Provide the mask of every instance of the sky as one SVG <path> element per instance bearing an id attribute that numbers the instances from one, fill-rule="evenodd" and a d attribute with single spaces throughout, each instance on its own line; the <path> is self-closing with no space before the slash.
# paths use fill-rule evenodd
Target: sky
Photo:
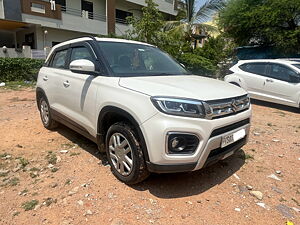
<path id="1" fill-rule="evenodd" d="M 201 6 L 207 1 L 205 0 L 196 0 L 196 7 L 197 9 Z"/>

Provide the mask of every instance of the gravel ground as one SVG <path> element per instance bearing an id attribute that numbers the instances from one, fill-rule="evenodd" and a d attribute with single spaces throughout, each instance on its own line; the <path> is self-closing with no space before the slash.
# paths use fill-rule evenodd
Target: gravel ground
<path id="1" fill-rule="evenodd" d="M 114 225 L 129 224 L 201 224 L 205 225 L 224 224 L 257 224 L 284 225 L 289 221 L 300 225 L 300 112 L 294 109 L 261 102 L 254 102 L 251 135 L 249 142 L 243 149 L 227 159 L 212 166 L 196 172 L 177 174 L 152 175 L 141 184 L 130 186 L 121 183 L 112 175 L 104 157 L 97 153 L 96 145 L 62 125 L 52 132 L 45 129 L 41 124 L 35 101 L 35 93 L 34 89 L 8 90 L 1 88 L 0 95 L 0 224 L 110 224 Z"/>

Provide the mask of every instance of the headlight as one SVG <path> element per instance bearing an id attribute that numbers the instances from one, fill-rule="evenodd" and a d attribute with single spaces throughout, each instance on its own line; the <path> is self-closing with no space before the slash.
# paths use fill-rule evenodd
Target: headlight
<path id="1" fill-rule="evenodd" d="M 151 97 L 151 99 L 155 107 L 160 111 L 167 114 L 181 116 L 191 117 L 204 118 L 206 117 L 204 104 L 202 101 L 186 99 L 175 98 L 165 97 Z"/>

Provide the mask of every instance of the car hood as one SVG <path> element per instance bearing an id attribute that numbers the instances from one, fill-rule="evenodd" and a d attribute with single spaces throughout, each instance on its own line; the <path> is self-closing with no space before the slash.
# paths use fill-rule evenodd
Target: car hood
<path id="1" fill-rule="evenodd" d="M 228 98 L 240 96 L 248 93 L 240 88 L 231 84 L 221 81 L 215 79 L 198 76 L 190 75 L 177 75 L 175 76 L 154 76 L 136 77 L 132 77 L 120 78 L 119 83 L 120 86 L 126 88 L 151 96 L 168 96 L 186 98 L 196 99 L 201 100 L 212 100 Z"/>

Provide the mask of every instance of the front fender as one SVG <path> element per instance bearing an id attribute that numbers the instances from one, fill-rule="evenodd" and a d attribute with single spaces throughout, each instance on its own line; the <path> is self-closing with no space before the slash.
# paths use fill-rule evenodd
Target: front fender
<path id="1" fill-rule="evenodd" d="M 242 88 L 246 90 L 247 90 L 247 85 L 243 78 L 239 77 L 238 75 L 232 74 L 233 75 L 229 75 L 225 76 L 224 80 L 229 83 L 235 83 L 237 84 Z"/>

